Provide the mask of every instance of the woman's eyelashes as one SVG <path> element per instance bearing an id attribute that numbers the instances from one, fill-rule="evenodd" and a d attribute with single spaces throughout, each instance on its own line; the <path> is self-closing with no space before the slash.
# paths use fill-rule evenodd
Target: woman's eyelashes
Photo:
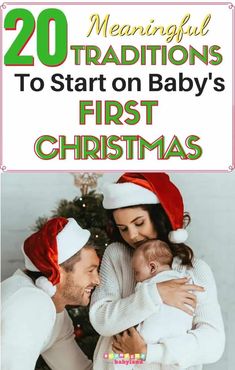
<path id="1" fill-rule="evenodd" d="M 128 228 L 126 227 L 124 228 L 118 227 L 119 231 L 123 233 L 124 232 L 128 230 Z"/>
<path id="2" fill-rule="evenodd" d="M 140 221 L 142 222 L 135 223 L 135 226 L 142 226 L 144 223 L 144 221 Z"/>
<path id="3" fill-rule="evenodd" d="M 128 227 L 118 227 L 118 228 L 120 232 L 124 232 L 128 231 Z M 133 224 L 137 227 L 141 227 L 140 226 L 144 225 L 144 221 L 143 221 Z"/>

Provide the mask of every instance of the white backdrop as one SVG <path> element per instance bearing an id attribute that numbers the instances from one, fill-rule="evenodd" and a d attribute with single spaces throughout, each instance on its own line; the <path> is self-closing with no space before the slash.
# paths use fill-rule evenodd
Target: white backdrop
<path id="1" fill-rule="evenodd" d="M 222 359 L 216 364 L 205 366 L 205 370 L 234 370 L 235 364 L 234 346 L 235 320 L 235 298 L 234 294 L 235 278 L 235 269 L 234 265 L 235 253 L 235 230 L 234 226 L 235 212 L 235 172 L 221 174 L 175 173 L 169 174 L 181 191 L 185 202 L 185 209 L 189 211 L 192 217 L 192 221 L 189 228 L 190 234 L 189 243 L 193 248 L 197 256 L 203 258 L 212 268 L 217 282 L 219 298 L 221 303 L 227 336 L 227 343 L 225 352 Z M 19 248 L 27 235 L 31 234 L 31 228 L 39 216 L 50 215 L 50 211 L 55 208 L 61 198 L 72 200 L 76 195 L 80 195 L 79 190 L 73 184 L 73 176 L 68 173 L 43 174 L 39 173 L 23 174 L 3 173 L 2 179 L 2 279 L 8 277 L 18 267 L 23 267 L 23 261 Z M 120 173 L 106 173 L 99 181 L 98 190 L 103 182 L 116 180 Z"/>

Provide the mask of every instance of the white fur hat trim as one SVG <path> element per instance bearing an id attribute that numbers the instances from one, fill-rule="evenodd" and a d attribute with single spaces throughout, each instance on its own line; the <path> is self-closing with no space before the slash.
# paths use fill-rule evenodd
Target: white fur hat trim
<path id="1" fill-rule="evenodd" d="M 36 278 L 35 284 L 37 287 L 41 289 L 51 297 L 55 295 L 56 291 L 56 286 L 53 285 L 46 277 L 42 276 L 37 279 Z"/>
<path id="2" fill-rule="evenodd" d="M 76 221 L 72 218 L 68 218 L 68 222 L 62 230 L 58 233 L 57 238 L 58 260 L 58 264 L 62 263 L 71 257 L 84 247 L 90 237 L 90 232 L 86 229 L 81 228 Z"/>
<path id="3" fill-rule="evenodd" d="M 108 184 L 104 186 L 103 191 L 104 198 L 103 201 L 103 207 L 106 209 L 116 209 L 131 206 L 145 204 L 155 204 L 160 203 L 155 193 L 141 186 L 131 183 L 125 182 L 127 183 L 122 183 Z"/>

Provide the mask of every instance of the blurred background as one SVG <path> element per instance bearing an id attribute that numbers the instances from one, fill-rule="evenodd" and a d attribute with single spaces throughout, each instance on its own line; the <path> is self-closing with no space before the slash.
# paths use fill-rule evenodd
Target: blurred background
<path id="1" fill-rule="evenodd" d="M 190 235 L 188 243 L 193 249 L 196 256 L 205 260 L 212 268 L 217 284 L 219 300 L 221 304 L 226 331 L 227 340 L 225 352 L 221 360 L 215 364 L 203 366 L 205 370 L 235 370 L 235 355 L 234 351 L 235 343 L 235 296 L 234 292 L 235 280 L 235 172 L 229 173 L 170 173 L 170 177 L 179 188 L 183 196 L 186 210 L 190 213 L 192 220 L 188 230 Z M 23 258 L 21 252 L 21 246 L 25 238 L 31 234 L 44 218 L 51 217 L 59 212 L 63 214 L 70 211 L 76 205 L 75 211 L 79 210 L 80 217 L 88 218 L 88 211 L 92 214 L 94 226 L 96 220 L 103 220 L 103 214 L 99 209 L 101 201 L 101 194 L 103 183 L 115 181 L 121 174 L 117 172 L 100 174 L 80 173 L 3 173 L 1 177 L 1 279 L 3 280 L 10 276 L 17 268 L 23 268 Z M 77 332 L 76 336 L 78 341 L 85 337 L 86 328 L 81 328 L 76 317 L 82 317 L 83 312 L 73 312 Z M 104 249 L 107 241 L 98 223 L 95 230 L 95 235 Z"/>

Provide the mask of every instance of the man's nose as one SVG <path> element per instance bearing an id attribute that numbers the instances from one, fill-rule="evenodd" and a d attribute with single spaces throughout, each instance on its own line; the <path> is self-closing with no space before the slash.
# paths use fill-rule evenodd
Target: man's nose
<path id="1" fill-rule="evenodd" d="M 100 277 L 98 272 L 97 271 L 94 279 L 93 284 L 97 286 L 100 285 Z"/>

